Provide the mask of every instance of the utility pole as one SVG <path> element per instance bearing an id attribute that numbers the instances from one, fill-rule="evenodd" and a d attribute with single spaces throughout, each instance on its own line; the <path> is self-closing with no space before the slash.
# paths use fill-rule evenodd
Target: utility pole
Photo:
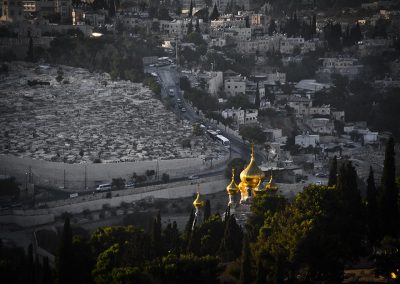
<path id="1" fill-rule="evenodd" d="M 63 173 L 63 186 L 65 190 L 66 187 L 66 172 L 64 168 Z"/>
<path id="2" fill-rule="evenodd" d="M 87 167 L 85 164 L 85 191 L 87 188 Z"/>
<path id="3" fill-rule="evenodd" d="M 159 178 L 159 160 L 157 159 L 156 174 L 156 179 L 158 182 Z"/>
<path id="4" fill-rule="evenodd" d="M 175 40 L 176 44 L 175 48 L 176 50 L 176 64 L 178 68 L 179 65 L 179 51 L 178 42 L 178 38 L 176 35 Z"/>

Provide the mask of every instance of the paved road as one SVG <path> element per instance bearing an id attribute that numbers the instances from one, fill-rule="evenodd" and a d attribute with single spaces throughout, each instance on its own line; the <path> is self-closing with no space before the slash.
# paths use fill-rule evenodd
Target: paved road
<path id="1" fill-rule="evenodd" d="M 193 122 L 198 120 L 201 118 L 199 116 L 191 106 L 191 105 L 186 102 L 183 97 L 179 85 L 179 80 L 180 76 L 176 68 L 168 66 L 163 67 L 146 67 L 145 72 L 151 73 L 149 72 L 157 73 L 159 77 L 162 88 L 162 97 L 166 97 L 169 93 L 169 89 L 174 89 L 175 96 L 175 100 L 179 98 L 182 102 L 186 112 L 182 114 L 178 108 L 176 107 L 175 111 L 178 116 L 182 116 L 186 119 Z M 248 160 L 250 155 L 250 145 L 245 143 L 242 139 L 237 138 L 237 137 L 223 131 L 223 135 L 229 139 L 231 143 L 231 149 L 232 153 L 237 153 L 243 160 Z M 264 161 L 264 156 L 257 151 L 255 153 L 256 159 L 259 164 Z M 209 128 L 216 128 L 216 126 L 204 121 L 205 126 Z"/>

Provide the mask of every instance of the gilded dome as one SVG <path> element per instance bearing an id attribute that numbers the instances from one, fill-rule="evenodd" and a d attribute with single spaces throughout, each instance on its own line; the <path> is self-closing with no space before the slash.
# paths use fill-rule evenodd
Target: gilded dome
<path id="1" fill-rule="evenodd" d="M 252 144 L 251 160 L 245 169 L 241 172 L 240 176 L 240 180 L 245 184 L 253 189 L 258 185 L 260 181 L 261 181 L 265 178 L 265 174 L 264 173 L 257 165 L 254 158 L 254 149 Z"/>
<path id="2" fill-rule="evenodd" d="M 260 180 L 256 187 L 253 190 L 253 195 L 256 196 L 259 194 L 261 194 L 265 192 L 265 189 L 261 188 L 260 187 L 262 180 Z"/>
<path id="3" fill-rule="evenodd" d="M 266 184 L 265 189 L 265 190 L 270 192 L 274 192 L 278 190 L 278 187 L 273 183 L 273 179 L 272 172 L 270 178 L 270 179 L 268 183 Z"/>
<path id="4" fill-rule="evenodd" d="M 197 198 L 194 200 L 193 205 L 196 208 L 200 208 L 204 205 L 204 201 L 200 200 L 200 194 L 201 193 L 197 192 Z"/>
<path id="5" fill-rule="evenodd" d="M 239 188 L 234 179 L 234 168 L 232 168 L 232 178 L 231 182 L 226 188 L 227 191 L 229 195 L 234 195 L 239 192 Z"/>

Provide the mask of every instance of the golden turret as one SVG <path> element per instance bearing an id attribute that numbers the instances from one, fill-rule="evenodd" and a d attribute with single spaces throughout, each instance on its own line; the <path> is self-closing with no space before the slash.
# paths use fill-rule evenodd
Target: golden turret
<path id="1" fill-rule="evenodd" d="M 253 190 L 253 195 L 256 196 L 259 194 L 261 194 L 265 192 L 265 188 L 264 190 L 261 186 L 261 189 L 260 187 L 262 180 L 260 179 L 259 183 L 257 185 Z"/>
<path id="2" fill-rule="evenodd" d="M 266 184 L 265 189 L 268 192 L 275 192 L 279 189 L 278 188 L 273 182 L 273 178 L 272 173 L 271 171 L 271 175 L 268 183 Z"/>
<path id="3" fill-rule="evenodd" d="M 197 192 L 197 198 L 194 200 L 193 205 L 196 209 L 199 208 L 203 207 L 204 203 L 204 201 L 201 201 L 200 198 L 200 194 L 201 193 Z"/>
<path id="4" fill-rule="evenodd" d="M 250 161 L 246 168 L 242 171 L 240 175 L 241 185 L 241 191 L 243 187 L 244 188 L 249 187 L 253 189 L 265 178 L 265 174 L 264 173 L 257 165 L 254 158 L 254 147 L 252 144 L 251 157 Z"/>
<path id="5" fill-rule="evenodd" d="M 239 188 L 235 181 L 234 176 L 234 168 L 232 168 L 232 178 L 231 182 L 226 188 L 227 191 L 229 195 L 233 195 L 232 196 L 239 192 Z"/>

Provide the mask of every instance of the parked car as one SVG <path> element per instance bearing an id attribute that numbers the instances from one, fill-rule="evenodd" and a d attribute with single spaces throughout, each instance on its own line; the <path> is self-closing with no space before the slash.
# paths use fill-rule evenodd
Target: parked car
<path id="1" fill-rule="evenodd" d="M 135 183 L 134 182 L 130 182 L 125 184 L 125 188 L 134 188 L 135 187 Z"/>
<path id="2" fill-rule="evenodd" d="M 186 109 L 182 107 L 181 110 L 181 112 L 186 112 Z"/>
<path id="3" fill-rule="evenodd" d="M 199 176 L 195 175 L 192 175 L 187 178 L 190 180 L 200 179 L 199 178 Z"/>
<path id="4" fill-rule="evenodd" d="M 112 185 L 110 184 L 100 184 L 96 189 L 96 191 L 106 191 L 111 190 Z"/>

